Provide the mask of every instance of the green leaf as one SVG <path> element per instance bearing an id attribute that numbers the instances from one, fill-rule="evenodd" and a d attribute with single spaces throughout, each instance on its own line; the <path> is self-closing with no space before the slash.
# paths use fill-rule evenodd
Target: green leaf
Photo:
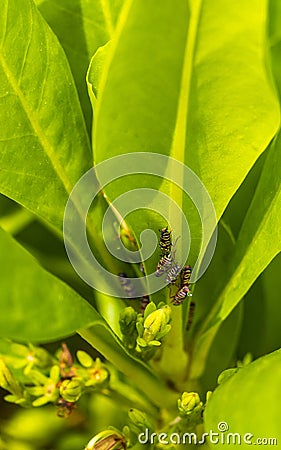
<path id="1" fill-rule="evenodd" d="M 150 166 L 149 157 L 150 151 L 172 156 L 191 167 L 203 182 L 210 194 L 219 219 L 230 200 L 259 156 L 265 149 L 277 130 L 279 123 L 279 107 L 264 65 L 264 40 L 267 2 L 256 0 L 251 6 L 245 2 L 234 3 L 227 8 L 219 1 L 215 3 L 209 0 L 192 3 L 190 25 L 188 3 L 178 0 L 172 3 L 168 1 L 147 3 L 137 0 L 127 3 L 121 14 L 118 29 L 102 73 L 95 111 L 95 125 L 93 141 L 94 158 L 97 163 L 107 158 L 129 152 L 147 152 L 147 173 Z M 188 218 L 191 231 L 192 243 L 189 264 L 194 265 L 202 237 L 200 223 L 197 211 L 180 191 L 171 183 L 142 174 L 119 180 L 104 190 L 111 201 L 125 191 L 145 187 L 163 191 L 183 209 Z M 142 230 L 148 227 L 157 232 L 163 220 L 154 211 L 142 209 L 126 218 L 138 240 Z M 177 354 L 170 349 L 175 345 L 177 349 L 182 347 L 180 325 L 175 327 L 168 339 L 172 339 L 174 344 L 169 348 L 169 355 Z M 149 272 L 155 269 L 158 257 L 156 253 L 147 266 Z M 183 236 L 181 223 L 176 223 L 173 230 L 176 236 Z M 164 366 L 174 368 L 180 361 L 185 365 L 184 359 L 178 358 L 173 363 L 166 361 Z M 174 314 L 174 323 L 180 324 L 181 314 L 178 309 Z M 172 220 L 172 209 L 169 204 L 168 218 Z"/>
<path id="2" fill-rule="evenodd" d="M 1 252 L 0 256 L 1 278 L 1 304 L 0 329 L 1 336 L 19 340 L 41 342 L 55 340 L 74 333 L 78 329 L 86 326 L 98 320 L 103 321 L 96 311 L 84 300 L 68 286 L 41 268 L 33 257 L 5 232 L 0 229 Z"/>
<path id="3" fill-rule="evenodd" d="M 212 395 L 208 403 L 204 414 L 205 430 L 207 433 L 211 430 L 218 433 L 218 424 L 221 422 L 226 422 L 229 429 L 223 433 L 219 433 L 219 442 L 216 444 L 209 443 L 210 447 L 216 449 L 225 448 L 227 439 L 231 439 L 230 443 L 234 448 L 233 436 L 227 437 L 229 433 L 239 433 L 241 437 L 241 444 L 239 448 L 249 448 L 249 444 L 244 441 L 245 434 L 252 434 L 252 445 L 256 443 L 258 438 L 275 438 L 279 443 L 281 438 L 280 423 L 280 415 L 281 411 L 279 399 L 281 370 L 281 349 L 255 361 L 249 365 L 241 369 L 218 387 Z M 225 436 L 223 444 L 221 435 Z M 237 440 L 235 445 L 238 447 Z"/>
<path id="4" fill-rule="evenodd" d="M 189 32 L 187 2 L 178 1 L 172 4 L 166 0 L 159 5 L 155 3 L 131 2 L 121 17 L 123 24 L 113 44 L 112 55 L 103 73 L 100 100 L 97 106 L 94 141 L 95 158 L 97 162 L 111 156 L 130 151 L 159 152 L 169 154 L 186 163 L 197 173 L 208 189 L 219 217 L 252 166 L 276 132 L 279 122 L 278 104 L 268 80 L 263 61 L 266 8 L 266 2 L 255 0 L 255 5 L 242 2 L 238 9 L 237 4 L 230 5 L 230 10 L 223 7 L 222 3 L 209 1 L 195 2 Z M 178 134 L 183 134 L 177 148 L 173 142 Z M 129 182 L 126 187 L 134 186 L 134 182 Z"/>
<path id="5" fill-rule="evenodd" d="M 280 31 L 281 17 L 281 11 L 280 2 L 277 0 L 269 0 L 269 22 L 268 26 L 269 42 L 269 50 L 271 66 L 272 70 L 275 80 L 277 89 L 280 97 L 281 95 L 281 66 L 280 62 L 281 48 L 281 35 Z"/>
<path id="6" fill-rule="evenodd" d="M 280 215 L 281 193 L 280 181 L 281 177 L 281 154 L 280 150 L 281 140 L 281 134 L 271 147 L 266 160 L 260 180 L 253 199 L 239 234 L 234 254 L 232 258 L 228 281 L 219 296 L 213 308 L 198 333 L 198 341 L 195 349 L 198 359 L 195 363 L 194 370 L 197 375 L 202 369 L 201 363 L 205 360 L 202 355 L 207 353 L 210 345 L 220 325 L 244 296 L 257 278 L 281 250 L 281 219 Z"/>
<path id="7" fill-rule="evenodd" d="M 84 121 L 73 80 L 66 57 L 57 39 L 31 1 L 27 0 L 22 1 L 20 16 L 15 0 L 6 0 L 4 4 L 5 8 L 0 20 L 2 52 L 0 56 L 1 108 L 1 122 L 6 124 L 0 130 L 0 152 L 1 156 L 0 177 L 0 187 L 1 191 L 50 223 L 61 233 L 65 206 L 70 193 L 75 183 L 93 163 Z M 99 228 L 98 215 L 105 202 L 102 198 L 96 204 L 95 219 L 91 225 L 90 234 L 99 252 L 103 254 L 108 267 L 116 265 L 115 259 L 108 257 L 106 261 L 107 252 L 99 234 L 95 231 Z M 18 29 L 15 36 L 13 29 Z"/>
<path id="8" fill-rule="evenodd" d="M 2 7 L 2 12 L 0 20 L 0 41 L 1 45 L 0 62 L 0 119 L 2 124 L 0 134 L 0 152 L 1 156 L 0 177 L 0 191 L 20 203 L 61 230 L 65 204 L 72 187 L 78 179 L 91 165 L 91 158 L 88 139 L 85 126 L 72 76 L 64 53 L 57 39 L 39 13 L 31 0 L 22 0 L 19 14 L 17 0 L 4 0 Z"/>
<path id="9" fill-rule="evenodd" d="M 121 7 L 124 0 L 99 1 L 91 2 L 87 0 L 61 0 L 58 2 L 54 0 L 36 0 L 36 3 L 41 13 L 52 29 L 58 38 L 67 56 L 78 91 L 85 119 L 89 129 L 91 120 L 91 109 L 85 81 L 85 76 L 90 59 L 99 47 L 105 44 L 108 40 L 112 38 Z"/>

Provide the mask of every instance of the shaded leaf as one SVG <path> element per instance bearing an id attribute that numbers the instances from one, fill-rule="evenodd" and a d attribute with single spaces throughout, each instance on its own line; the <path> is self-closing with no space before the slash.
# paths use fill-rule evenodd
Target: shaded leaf
<path id="1" fill-rule="evenodd" d="M 1 278 L 1 305 L 0 328 L 1 337 L 6 337 L 20 340 L 42 342 L 53 340 L 75 333 L 76 329 L 86 326 L 98 320 L 102 320 L 95 310 L 84 300 L 68 286 L 41 268 L 33 257 L 6 233 L 0 229 L 1 252 L 0 256 Z"/>
<path id="2" fill-rule="evenodd" d="M 171 155 L 188 164 L 198 174 L 210 193 L 219 217 L 252 166 L 276 132 L 279 121 L 278 105 L 269 83 L 263 62 L 266 2 L 256 2 L 255 8 L 242 2 L 239 8 L 233 4 L 230 11 L 225 9 L 219 1 L 215 3 L 207 1 L 195 5 L 189 33 L 187 28 L 188 12 L 186 2 L 171 3 L 167 1 L 159 5 L 136 1 L 127 8 L 127 17 L 123 16 L 123 26 L 113 45 L 111 59 L 104 70 L 101 85 L 100 100 L 97 106 L 94 141 L 95 160 L 99 162 L 106 157 L 134 151 L 157 152 Z M 125 187 L 119 186 L 107 190 L 114 197 Z M 136 182 L 128 180 L 126 190 L 139 184 L 139 177 Z M 159 186 L 159 182 L 149 181 L 151 187 Z M 137 229 L 137 215 L 131 223 Z M 180 136 L 181 142 L 173 143 Z M 169 192 L 166 185 L 162 189 Z"/>
<path id="3" fill-rule="evenodd" d="M 263 273 L 261 278 L 265 300 L 265 318 L 264 316 L 265 324 L 265 330 L 263 338 L 262 352 L 264 353 L 273 351 L 281 347 L 280 315 L 280 303 L 281 281 L 280 277 L 281 261 L 280 252 Z"/>

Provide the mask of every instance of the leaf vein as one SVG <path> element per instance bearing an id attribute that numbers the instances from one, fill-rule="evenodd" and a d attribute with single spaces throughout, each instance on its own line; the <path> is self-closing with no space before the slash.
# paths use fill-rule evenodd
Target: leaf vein
<path id="1" fill-rule="evenodd" d="M 31 43 L 33 31 L 34 22 L 33 19 L 33 14 L 31 9 L 30 14 L 30 27 L 28 27 L 29 29 L 29 35 L 27 39 L 27 42 L 25 50 L 23 56 L 22 66 L 21 67 L 18 79 L 18 83 L 20 87 L 21 83 L 21 82 L 24 70 L 26 64 L 27 58 Z"/>

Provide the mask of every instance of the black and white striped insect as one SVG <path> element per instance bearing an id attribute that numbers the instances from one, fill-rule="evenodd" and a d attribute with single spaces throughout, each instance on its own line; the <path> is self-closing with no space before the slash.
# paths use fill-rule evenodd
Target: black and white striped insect
<path id="1" fill-rule="evenodd" d="M 130 279 L 124 272 L 122 272 L 118 274 L 118 275 L 120 283 L 124 290 L 127 296 L 131 298 L 136 298 L 135 290 L 133 285 Z"/>
<path id="2" fill-rule="evenodd" d="M 168 272 L 167 276 L 166 277 L 166 281 L 170 284 L 175 284 L 176 281 L 181 271 L 181 266 L 180 266 L 177 264 L 176 264 L 172 266 Z"/>
<path id="3" fill-rule="evenodd" d="M 160 229 L 160 240 L 159 245 L 161 250 L 161 254 L 162 256 L 166 256 L 170 254 L 172 246 L 171 233 L 172 232 L 168 230 L 168 227 L 167 227 Z"/>
<path id="4" fill-rule="evenodd" d="M 187 296 L 192 296 L 192 294 L 188 286 L 184 286 L 182 287 L 181 287 L 173 298 L 172 300 L 172 304 L 176 306 L 181 305 Z"/>
<path id="5" fill-rule="evenodd" d="M 144 313 L 146 307 L 150 302 L 149 297 L 148 295 L 144 295 L 141 299 L 141 313 L 143 317 Z"/>
<path id="6" fill-rule="evenodd" d="M 195 309 L 195 302 L 191 301 L 189 307 L 187 322 L 186 329 L 188 331 L 190 329 L 193 322 L 194 315 Z"/>
<path id="7" fill-rule="evenodd" d="M 190 265 L 183 267 L 181 274 L 181 282 L 182 286 L 189 286 L 192 270 Z"/>
<path id="8" fill-rule="evenodd" d="M 170 270 L 173 265 L 174 261 L 174 257 L 170 252 L 168 255 L 162 256 L 160 260 L 157 265 L 156 270 L 155 276 L 158 277 L 159 277 Z"/>

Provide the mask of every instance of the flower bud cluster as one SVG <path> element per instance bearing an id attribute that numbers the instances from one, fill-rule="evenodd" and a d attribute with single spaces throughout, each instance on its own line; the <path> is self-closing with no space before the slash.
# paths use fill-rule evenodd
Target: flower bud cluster
<path id="1" fill-rule="evenodd" d="M 121 313 L 119 322 L 121 331 L 123 336 L 123 342 L 127 349 L 134 353 L 147 357 L 144 359 L 149 359 L 154 353 L 150 351 L 161 345 L 163 339 L 171 329 L 170 320 L 171 322 L 171 307 L 163 303 L 159 304 L 158 307 L 151 301 L 146 307 L 143 314 L 137 314 L 135 310 L 131 307 L 126 307 Z"/>
<path id="2" fill-rule="evenodd" d="M 64 417 L 69 415 L 82 394 L 95 390 L 101 390 L 108 385 L 109 379 L 109 372 L 105 365 L 101 363 L 100 359 L 93 360 L 91 356 L 83 351 L 78 351 L 75 362 L 66 344 L 62 344 L 62 348 L 57 352 L 55 356 L 50 355 L 45 349 L 38 347 L 7 342 L 7 354 L 2 354 L 0 358 L 0 386 L 10 393 L 4 397 L 6 401 L 18 404 L 25 407 L 38 407 L 50 403 L 59 406 L 58 415 Z"/>

